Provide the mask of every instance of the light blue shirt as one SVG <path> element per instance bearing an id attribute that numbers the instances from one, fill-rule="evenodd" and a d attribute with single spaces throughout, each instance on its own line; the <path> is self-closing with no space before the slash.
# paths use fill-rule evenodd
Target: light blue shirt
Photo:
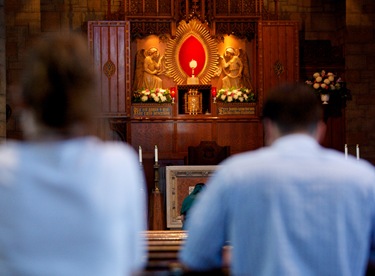
<path id="1" fill-rule="evenodd" d="M 362 160 L 358 161 L 351 156 L 346 160 L 343 153 L 323 148 L 309 136 L 298 134 L 283 137 L 276 141 L 272 146 L 233 156 L 222 163 L 219 169 L 209 181 L 205 190 L 192 208 L 190 220 L 187 222 L 188 238 L 180 256 L 182 262 L 192 269 L 203 270 L 221 267 L 222 259 L 222 247 L 228 240 L 233 247 L 232 252 L 231 271 L 232 275 L 252 275 L 261 276 L 280 275 L 327 276 L 364 275 L 373 239 L 375 211 L 375 174 L 373 166 Z"/>
<path id="2" fill-rule="evenodd" d="M 41 276 L 45 275 L 62 276 L 93 276 L 130 276 L 132 271 L 142 268 L 145 263 L 145 249 L 141 231 L 146 230 L 146 214 L 145 197 L 143 192 L 144 178 L 138 163 L 136 154 L 133 149 L 123 143 L 111 142 L 103 142 L 95 138 L 89 137 L 56 142 L 32 143 L 7 142 L 0 147 L 0 275 L 16 275 Z"/>

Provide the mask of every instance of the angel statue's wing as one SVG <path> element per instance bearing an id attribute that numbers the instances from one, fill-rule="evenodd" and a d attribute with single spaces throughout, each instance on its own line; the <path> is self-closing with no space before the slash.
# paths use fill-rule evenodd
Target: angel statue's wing
<path id="1" fill-rule="evenodd" d="M 165 74 L 166 70 L 165 56 L 163 56 L 165 55 L 161 56 L 159 61 L 160 65 L 160 70 L 158 74 L 159 75 Z"/>
<path id="2" fill-rule="evenodd" d="M 242 78 L 243 86 L 249 89 L 253 89 L 252 83 L 251 80 L 250 67 L 250 63 L 248 57 L 246 53 L 243 49 L 239 49 L 239 57 L 241 60 L 243 64 Z"/>
<path id="3" fill-rule="evenodd" d="M 143 69 L 145 57 L 145 51 L 146 50 L 142 49 L 138 51 L 137 50 L 136 56 L 135 67 L 133 83 L 133 91 L 136 91 L 142 88 L 143 78 Z"/>

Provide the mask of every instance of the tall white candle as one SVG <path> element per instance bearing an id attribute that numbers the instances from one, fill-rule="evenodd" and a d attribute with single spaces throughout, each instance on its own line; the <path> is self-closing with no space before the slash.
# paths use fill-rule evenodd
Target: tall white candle
<path id="1" fill-rule="evenodd" d="M 346 143 L 345 145 L 345 159 L 347 159 L 348 155 L 348 147 Z"/>
<path id="2" fill-rule="evenodd" d="M 139 146 L 139 163 L 142 163 L 142 148 L 143 147 Z"/>
<path id="3" fill-rule="evenodd" d="M 357 144 L 356 147 L 356 155 L 358 161 L 360 157 L 359 150 L 359 144 Z"/>
<path id="4" fill-rule="evenodd" d="M 159 162 L 158 161 L 158 148 L 156 144 L 155 146 L 155 163 Z"/>

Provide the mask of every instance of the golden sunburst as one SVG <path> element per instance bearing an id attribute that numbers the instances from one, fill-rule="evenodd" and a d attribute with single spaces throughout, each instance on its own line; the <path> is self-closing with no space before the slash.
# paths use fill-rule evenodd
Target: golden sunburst
<path id="1" fill-rule="evenodd" d="M 188 76 L 181 66 L 179 59 L 179 53 L 182 45 L 190 36 L 194 36 L 201 44 L 205 52 L 205 57 L 206 59 L 203 68 L 197 76 L 199 79 L 201 84 L 206 84 L 210 83 L 212 77 L 214 76 L 218 69 L 218 60 L 219 56 L 217 48 L 217 42 L 211 38 L 210 33 L 206 26 L 197 20 L 192 20 L 187 23 L 185 21 L 181 21 L 176 31 L 176 37 L 168 42 L 165 54 L 165 60 L 167 69 L 166 71 L 166 75 L 172 78 L 178 84 L 182 84 L 186 82 Z"/>

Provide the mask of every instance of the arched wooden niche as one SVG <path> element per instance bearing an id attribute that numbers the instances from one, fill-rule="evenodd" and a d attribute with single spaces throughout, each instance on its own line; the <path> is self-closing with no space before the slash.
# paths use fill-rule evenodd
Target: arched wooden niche
<path id="1" fill-rule="evenodd" d="M 211 79 L 215 74 L 218 69 L 218 54 L 217 43 L 211 38 L 210 33 L 206 26 L 197 20 L 192 20 L 187 23 L 185 21 L 181 21 L 176 31 L 176 37 L 168 42 L 165 53 L 166 71 L 166 75 L 172 78 L 176 84 L 182 84 L 186 83 L 187 78 L 192 76 L 192 70 L 189 65 L 190 61 L 193 60 L 197 61 L 197 66 L 194 70 L 195 77 L 198 77 L 201 84 L 206 84 L 210 83 Z"/>

